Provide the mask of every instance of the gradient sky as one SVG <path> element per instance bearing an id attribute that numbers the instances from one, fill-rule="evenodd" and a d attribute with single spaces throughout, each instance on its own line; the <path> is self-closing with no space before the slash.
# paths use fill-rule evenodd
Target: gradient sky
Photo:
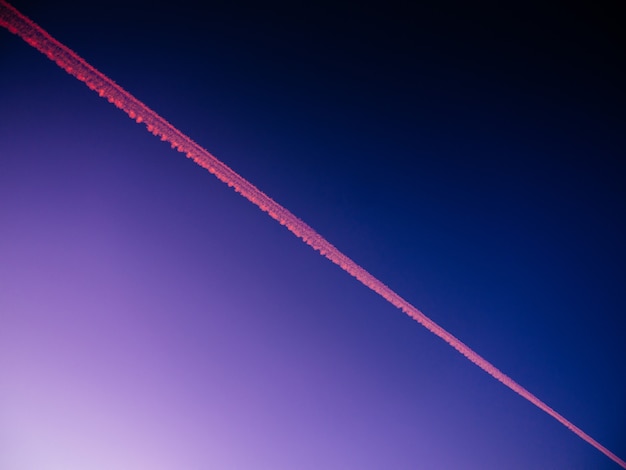
<path id="1" fill-rule="evenodd" d="M 108 3 L 14 1 L 17 8 L 309 224 L 374 275 L 620 457 L 626 457 L 625 247 L 624 92 L 618 43 L 624 39 L 614 10 L 594 9 L 434 5 L 412 9 L 387 2 L 376 9 L 360 6 L 217 3 L 201 8 L 183 0 L 167 5 L 132 1 Z M 485 374 L 440 340 L 320 256 L 219 181 L 157 139 L 17 37 L 0 30 L 0 468 L 13 470 L 152 469 L 614 469 L 618 466 L 542 412 Z"/>

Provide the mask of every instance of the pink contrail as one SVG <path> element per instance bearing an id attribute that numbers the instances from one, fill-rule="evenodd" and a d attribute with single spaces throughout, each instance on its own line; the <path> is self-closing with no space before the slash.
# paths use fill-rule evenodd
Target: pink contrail
<path id="1" fill-rule="evenodd" d="M 312 228 L 250 183 L 129 93 L 93 67 L 71 50 L 53 38 L 45 31 L 4 0 L 0 0 L 0 25 L 17 35 L 97 93 L 122 110 L 138 123 L 144 123 L 148 130 L 207 170 L 280 223 L 314 249 L 442 339 L 476 365 L 549 415 L 625 469 L 626 463 L 583 431 L 502 372 L 385 285 L 342 253 Z"/>

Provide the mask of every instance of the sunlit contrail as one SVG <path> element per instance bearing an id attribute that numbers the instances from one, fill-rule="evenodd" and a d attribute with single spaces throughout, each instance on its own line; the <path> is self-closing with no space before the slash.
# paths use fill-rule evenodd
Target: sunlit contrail
<path id="1" fill-rule="evenodd" d="M 602 445 L 479 355 L 454 336 L 442 328 L 368 272 L 342 253 L 308 225 L 272 199 L 173 126 L 160 116 L 57 40 L 5 1 L 0 0 L 0 25 L 17 35 L 97 93 L 122 110 L 139 123 L 144 123 L 151 133 L 170 143 L 172 147 L 183 153 L 267 213 L 314 249 L 442 339 L 480 368 L 554 418 L 570 430 L 621 466 L 626 469 L 626 463 Z"/>

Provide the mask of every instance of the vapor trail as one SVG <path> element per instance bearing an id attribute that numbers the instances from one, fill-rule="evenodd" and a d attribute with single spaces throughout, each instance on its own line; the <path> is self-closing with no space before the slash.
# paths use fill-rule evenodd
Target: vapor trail
<path id="1" fill-rule="evenodd" d="M 44 30 L 4 0 L 0 0 L 0 25 L 17 35 L 97 93 L 122 110 L 138 123 L 144 123 L 148 130 L 207 170 L 280 223 L 307 244 L 439 337 L 487 373 L 554 418 L 574 433 L 625 469 L 626 462 L 617 456 L 479 355 L 454 336 L 438 325 L 380 281 L 342 253 L 312 228 L 261 191 L 211 154 L 109 78 L 90 65 L 70 49 L 53 38 Z"/>

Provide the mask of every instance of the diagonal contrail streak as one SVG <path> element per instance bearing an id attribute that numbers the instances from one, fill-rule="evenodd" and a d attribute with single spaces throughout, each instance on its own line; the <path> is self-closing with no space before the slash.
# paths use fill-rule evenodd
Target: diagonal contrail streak
<path id="1" fill-rule="evenodd" d="M 476 365 L 518 394 L 554 418 L 574 433 L 625 469 L 626 462 L 613 453 L 471 349 L 341 252 L 307 224 L 276 202 L 211 154 L 109 78 L 93 67 L 71 50 L 53 38 L 44 30 L 5 1 L 0 0 L 0 25 L 17 35 L 97 93 L 122 110 L 139 123 L 144 123 L 148 130 L 207 170 L 280 223 L 314 249 L 442 339 Z"/>

